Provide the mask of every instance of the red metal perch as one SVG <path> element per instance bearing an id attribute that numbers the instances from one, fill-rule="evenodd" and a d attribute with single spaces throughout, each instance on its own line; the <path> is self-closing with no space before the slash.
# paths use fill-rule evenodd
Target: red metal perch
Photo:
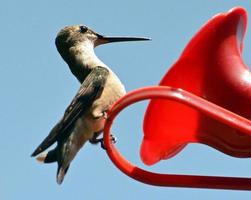
<path id="1" fill-rule="evenodd" d="M 141 100 L 152 99 L 145 114 L 144 125 L 144 136 L 141 148 L 141 157 L 143 162 L 149 166 L 161 160 L 170 158 L 179 152 L 189 143 L 200 143 L 208 145 L 231 156 L 245 158 L 251 157 L 251 121 L 247 120 L 251 118 L 250 101 L 251 103 L 251 74 L 248 68 L 244 63 L 241 57 L 243 46 L 243 40 L 247 22 L 247 16 L 246 11 L 242 8 L 232 8 L 229 12 L 216 15 L 207 23 L 200 30 L 189 43 L 178 60 L 170 69 L 166 74 L 160 83 L 161 86 L 147 87 L 130 92 L 114 104 L 109 113 L 104 132 L 105 144 L 107 148 L 107 153 L 115 165 L 123 172 L 129 176 L 139 181 L 149 184 L 161 186 L 226 189 L 247 190 L 251 190 L 251 178 L 206 176 L 189 175 L 159 174 L 146 171 L 135 166 L 125 159 L 110 141 L 110 129 L 114 118 L 118 115 L 121 110 L 130 105 Z"/>

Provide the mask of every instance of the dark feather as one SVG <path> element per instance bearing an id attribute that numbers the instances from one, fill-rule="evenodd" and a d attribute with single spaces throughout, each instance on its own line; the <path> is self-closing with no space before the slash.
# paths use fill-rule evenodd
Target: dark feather
<path id="1" fill-rule="evenodd" d="M 31 156 L 35 156 L 37 155 L 49 147 L 57 141 L 68 137 L 71 129 L 78 118 L 85 113 L 95 100 L 99 98 L 103 90 L 109 72 L 106 68 L 98 66 L 93 69 L 86 78 L 79 89 L 77 94 L 74 98 L 71 103 L 67 108 L 63 117 L 53 128 L 47 137 L 43 141 L 36 149 Z"/>
<path id="2" fill-rule="evenodd" d="M 58 149 L 59 148 L 56 148 L 52 150 L 48 152 L 48 153 L 45 158 L 44 163 L 49 163 L 56 162 L 58 157 L 58 151 L 57 153 Z"/>

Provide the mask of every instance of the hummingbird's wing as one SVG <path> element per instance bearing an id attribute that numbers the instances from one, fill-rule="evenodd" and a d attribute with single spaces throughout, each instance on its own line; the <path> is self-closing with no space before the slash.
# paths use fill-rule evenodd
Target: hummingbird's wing
<path id="1" fill-rule="evenodd" d="M 99 98 L 103 90 L 109 72 L 106 68 L 98 66 L 93 69 L 86 78 L 82 84 L 76 95 L 69 106 L 67 108 L 62 119 L 55 125 L 47 137 L 43 141 L 36 149 L 31 156 L 35 156 L 42 152 L 49 147 L 55 142 L 63 138 L 68 137 L 69 131 L 74 125 L 75 121 L 84 113 L 85 113 L 95 100 L 95 99 Z"/>

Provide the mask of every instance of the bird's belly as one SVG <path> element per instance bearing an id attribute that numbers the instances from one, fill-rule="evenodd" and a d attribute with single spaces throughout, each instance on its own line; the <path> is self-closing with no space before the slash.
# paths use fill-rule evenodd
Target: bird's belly
<path id="1" fill-rule="evenodd" d="M 93 134 L 95 132 L 99 132 L 103 130 L 105 122 L 105 118 L 103 117 L 98 118 L 96 119 L 91 116 L 86 118 L 85 117 L 85 121 L 90 130 L 92 130 Z"/>
<path id="2" fill-rule="evenodd" d="M 89 127 L 89 123 L 87 123 L 86 117 L 81 117 L 83 118 L 79 118 L 76 122 L 76 125 L 73 131 L 73 134 L 71 134 L 73 143 L 77 144 L 78 148 L 82 148 L 81 147 L 85 142 L 86 141 L 93 137 L 94 133 L 92 129 Z"/>
<path id="3" fill-rule="evenodd" d="M 102 118 L 95 119 L 90 115 L 84 115 L 76 121 L 76 125 L 73 131 L 73 134 L 71 134 L 71 139 L 74 144 L 76 144 L 77 148 L 77 149 L 81 148 L 84 143 L 88 140 L 92 138 L 93 138 L 95 132 L 99 132 L 103 130 L 105 122 L 105 118 L 101 117 Z"/>

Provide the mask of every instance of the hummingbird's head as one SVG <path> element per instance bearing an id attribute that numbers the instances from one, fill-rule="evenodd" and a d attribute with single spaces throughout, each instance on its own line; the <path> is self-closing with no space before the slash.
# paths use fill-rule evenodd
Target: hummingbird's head
<path id="1" fill-rule="evenodd" d="M 90 44 L 94 47 L 103 44 L 114 42 L 136 41 L 150 40 L 148 38 L 138 37 L 110 37 L 101 35 L 95 32 L 88 27 L 84 25 L 74 25 L 72 26 L 67 26 L 60 30 L 58 34 L 57 35 L 55 43 L 56 43 L 57 48 L 61 55 L 62 55 L 63 51 L 67 50 L 72 47 L 78 45 Z"/>
<path id="2" fill-rule="evenodd" d="M 56 44 L 57 48 L 69 48 L 76 45 L 86 42 L 90 43 L 95 44 L 95 42 L 98 38 L 98 34 L 96 33 L 86 26 L 82 25 L 74 25 L 72 26 L 67 26 L 60 30 L 56 38 Z"/>

